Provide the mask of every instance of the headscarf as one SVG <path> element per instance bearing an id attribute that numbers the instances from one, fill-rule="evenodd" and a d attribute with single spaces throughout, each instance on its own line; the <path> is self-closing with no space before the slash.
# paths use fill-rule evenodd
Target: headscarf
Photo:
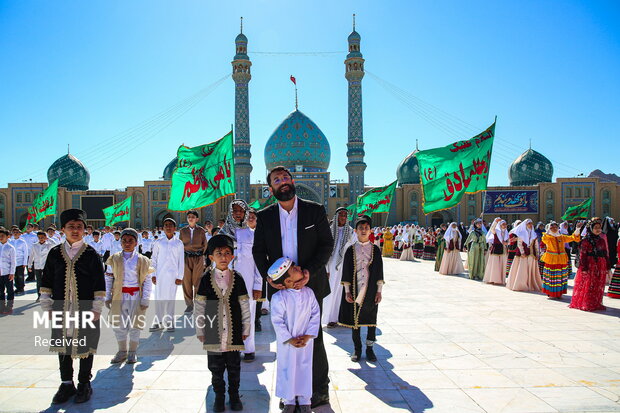
<path id="1" fill-rule="evenodd" d="M 338 268 L 343 259 L 345 253 L 348 246 L 348 242 L 351 238 L 353 233 L 353 228 L 346 221 L 343 227 L 342 236 L 342 240 L 339 245 L 339 249 L 337 252 L 336 249 L 338 244 L 337 240 L 338 232 L 338 215 L 341 210 L 347 211 L 346 208 L 338 208 L 336 211 L 331 224 L 331 231 L 334 243 L 331 255 L 334 256 L 336 253 L 336 260 L 335 267 Z"/>
<path id="2" fill-rule="evenodd" d="M 527 245 L 530 245 L 532 241 L 539 237 L 534 229 L 531 230 L 527 229 L 527 223 L 532 223 L 533 224 L 532 220 L 528 218 L 522 222 L 515 228 L 511 231 L 518 237 L 522 239 Z"/>
<path id="3" fill-rule="evenodd" d="M 488 231 L 487 230 L 482 219 L 481 218 L 477 218 L 470 226 L 468 230 L 467 231 L 468 234 L 475 231 L 478 235 L 486 235 Z M 479 222 L 480 222 L 481 226 L 482 227 L 478 228 L 474 225 Z"/>
<path id="4" fill-rule="evenodd" d="M 456 222 L 452 222 L 449 226 L 444 235 L 444 238 L 448 244 L 451 240 L 452 240 L 460 237 L 460 233 L 458 229 L 458 227 L 453 227 L 453 225 L 456 225 Z"/>
<path id="5" fill-rule="evenodd" d="M 586 233 L 584 239 L 592 245 L 592 251 L 594 254 L 598 254 L 597 241 L 600 239 L 600 235 L 595 235 L 592 231 L 593 227 L 597 224 L 602 224 L 602 220 L 598 217 L 594 217 L 589 220 L 585 227 L 586 229 Z"/>
<path id="6" fill-rule="evenodd" d="M 541 239 L 544 232 L 546 232 L 545 227 L 543 222 L 539 221 L 536 225 L 535 230 L 534 228 L 535 233 L 536 231 L 537 237 Z M 542 224 L 543 228 L 541 229 L 540 227 Z"/>
<path id="7" fill-rule="evenodd" d="M 236 242 L 236 231 L 240 229 L 244 229 L 248 228 L 247 223 L 250 208 L 244 200 L 240 199 L 234 199 L 229 206 L 229 212 L 223 226 L 219 232 L 231 236 Z M 240 223 L 235 221 L 233 217 L 233 206 L 235 205 L 240 206 L 245 212 L 243 221 Z"/>
<path id="8" fill-rule="evenodd" d="M 558 236 L 562 235 L 561 231 L 560 230 L 558 222 L 552 221 L 548 223 L 545 228 L 545 232 L 549 235 L 557 237 Z M 556 232 L 551 232 L 550 229 L 552 225 L 557 225 L 558 227 L 558 231 Z"/>
<path id="9" fill-rule="evenodd" d="M 509 234 L 514 234 L 514 231 L 519 224 L 521 224 L 522 221 L 521 220 L 517 220 L 512 223 L 512 228 L 509 232 Z"/>
<path id="10" fill-rule="evenodd" d="M 559 230 L 560 234 L 564 235 L 568 235 L 569 233 L 569 227 L 567 221 L 563 221 L 559 226 Z"/>
<path id="11" fill-rule="evenodd" d="M 502 224 L 506 224 L 506 220 L 501 220 L 496 223 L 495 222 L 491 226 L 491 230 L 486 234 L 486 239 L 488 243 L 494 243 L 494 236 L 497 235 L 499 241 L 504 242 L 508 241 L 509 237 L 509 233 L 507 229 L 501 229 Z M 496 233 L 494 235 L 492 230 Z"/>

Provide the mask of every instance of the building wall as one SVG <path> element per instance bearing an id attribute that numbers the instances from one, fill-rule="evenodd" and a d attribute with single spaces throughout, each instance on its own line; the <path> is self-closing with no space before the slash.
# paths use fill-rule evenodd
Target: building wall
<path id="1" fill-rule="evenodd" d="M 498 214 L 509 222 L 519 219 L 530 218 L 535 221 L 547 222 L 551 219 L 559 220 L 567 208 L 581 202 L 589 197 L 593 198 L 593 215 L 601 217 L 608 216 L 620 219 L 620 183 L 600 182 L 599 178 L 559 178 L 553 183 L 541 183 L 532 187 L 489 187 L 489 191 L 516 190 L 538 190 L 538 213 L 530 214 Z M 57 210 L 58 214 L 45 219 L 41 226 L 45 227 L 53 223 L 59 224 L 59 212 L 69 208 L 79 208 L 82 196 L 103 195 L 113 195 L 115 203 L 133 195 L 132 217 L 129 225 L 136 228 L 153 227 L 169 214 L 181 225 L 186 223 L 185 213 L 166 210 L 170 192 L 170 180 L 145 181 L 143 186 L 128 187 L 124 190 L 105 190 L 71 191 L 59 187 Z M 379 225 L 407 222 L 416 222 L 424 225 L 452 221 L 467 223 L 481 215 L 484 204 L 484 192 L 464 196 L 458 205 L 450 209 L 425 215 L 422 209 L 422 188 L 420 184 L 408 184 L 397 188 L 395 201 L 389 214 L 373 214 L 373 221 Z M 0 225 L 7 226 L 18 224 L 35 197 L 47 187 L 47 183 L 30 183 L 10 183 L 7 188 L 0 188 Z M 327 173 L 295 173 L 295 180 L 315 190 L 321 196 L 329 218 L 333 216 L 337 208 L 348 206 L 349 183 L 331 182 Z M 215 204 L 198 210 L 200 223 L 211 219 L 217 226 L 217 220 L 227 217 L 229 203 L 235 198 L 229 195 Z M 249 203 L 257 199 L 264 201 L 263 192 L 265 184 L 257 183 L 251 185 Z M 485 214 L 484 219 L 490 222 L 496 217 L 491 214 Z M 103 226 L 103 221 L 89 221 L 92 225 Z"/>

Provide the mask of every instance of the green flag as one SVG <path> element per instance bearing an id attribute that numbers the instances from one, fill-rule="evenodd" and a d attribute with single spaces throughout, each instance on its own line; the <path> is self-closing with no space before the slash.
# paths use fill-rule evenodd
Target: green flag
<path id="1" fill-rule="evenodd" d="M 261 204 L 260 200 L 256 200 L 248 205 L 250 207 L 257 211 L 259 211 L 270 205 L 271 205 L 277 202 L 276 198 L 273 195 L 268 198 Z"/>
<path id="2" fill-rule="evenodd" d="M 396 188 L 397 180 L 392 183 L 385 186 L 372 189 L 357 197 L 356 212 L 359 215 L 370 215 L 373 213 L 389 212 L 391 202 Z"/>
<path id="3" fill-rule="evenodd" d="M 354 203 L 346 207 L 349 217 L 351 217 L 355 218 L 356 216 L 356 204 Z"/>
<path id="4" fill-rule="evenodd" d="M 232 131 L 220 139 L 211 143 L 191 148 L 186 146 L 180 146 L 177 152 L 178 162 L 172 176 L 171 192 L 168 205 L 168 209 L 172 211 L 185 211 L 203 207 L 213 204 L 219 199 L 236 192 L 235 184 L 233 135 Z"/>
<path id="5" fill-rule="evenodd" d="M 576 206 L 568 207 L 565 213 L 561 218 L 561 220 L 566 221 L 571 221 L 577 219 L 586 219 L 590 217 L 590 213 L 592 198 L 588 198 L 588 199 L 577 205 Z"/>
<path id="6" fill-rule="evenodd" d="M 421 151 L 417 152 L 416 156 L 419 166 L 421 182 L 423 186 L 423 210 L 425 214 L 450 208 L 458 204 L 464 194 L 471 194 L 486 190 L 489 172 L 495 129 L 495 121 L 489 128 L 469 140 L 456 142 L 445 147 Z"/>
<path id="7" fill-rule="evenodd" d="M 126 199 L 120 202 L 109 207 L 102 209 L 106 220 L 105 225 L 109 227 L 121 222 L 128 221 L 132 218 L 131 217 L 132 197 L 131 196 Z"/>
<path id="8" fill-rule="evenodd" d="M 30 223 L 36 223 L 50 215 L 55 215 L 57 211 L 56 204 L 57 204 L 58 182 L 57 178 L 50 186 L 35 198 L 31 207 L 28 207 L 26 225 Z"/>

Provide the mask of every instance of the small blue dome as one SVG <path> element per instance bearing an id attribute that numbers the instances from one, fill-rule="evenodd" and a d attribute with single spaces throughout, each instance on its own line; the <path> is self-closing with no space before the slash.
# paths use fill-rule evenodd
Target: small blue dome
<path id="1" fill-rule="evenodd" d="M 59 186 L 71 190 L 88 190 L 89 186 L 90 176 L 88 169 L 75 157 L 71 154 L 67 154 L 56 160 L 50 167 L 47 173 L 48 181 L 50 185 L 57 179 L 59 180 Z"/>
<path id="2" fill-rule="evenodd" d="M 178 159 L 178 157 L 175 157 L 165 168 L 163 174 L 163 179 L 166 180 L 170 181 L 172 177 L 173 172 L 177 165 Z"/>
<path id="3" fill-rule="evenodd" d="M 359 33 L 354 30 L 348 37 L 348 39 L 349 43 L 354 42 L 360 43 L 361 37 Z"/>
<path id="4" fill-rule="evenodd" d="M 397 173 L 398 185 L 401 186 L 405 184 L 420 184 L 420 177 L 418 161 L 416 155 L 418 151 L 417 149 L 407 156 L 400 164 L 397 169 Z"/>
<path id="5" fill-rule="evenodd" d="M 247 37 L 242 33 L 241 33 L 236 37 L 235 42 L 236 43 L 247 43 L 248 41 Z"/>
<path id="6" fill-rule="evenodd" d="M 329 167 L 331 152 L 328 140 L 316 124 L 299 110 L 295 110 L 273 132 L 266 145 L 264 154 L 267 169 L 269 170 L 278 165 L 282 165 L 294 171 L 298 166 L 302 166 L 304 172 L 325 172 Z"/>

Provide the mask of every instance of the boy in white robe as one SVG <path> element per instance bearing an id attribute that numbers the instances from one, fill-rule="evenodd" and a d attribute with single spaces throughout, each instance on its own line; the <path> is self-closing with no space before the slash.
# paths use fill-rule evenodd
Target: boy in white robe
<path id="1" fill-rule="evenodd" d="M 301 412 L 310 412 L 312 389 L 312 368 L 313 340 L 318 334 L 321 322 L 319 305 L 312 290 L 306 286 L 295 290 L 294 285 L 304 277 L 301 267 L 297 266 L 288 258 L 279 258 L 270 268 L 267 274 L 275 284 L 284 286 L 272 296 L 270 310 L 277 341 L 277 367 L 276 396 L 282 398 L 285 406 L 283 412 L 290 413 L 294 412 L 298 403 Z"/>
<path id="2" fill-rule="evenodd" d="M 152 265 L 155 270 L 152 279 L 154 286 L 155 311 L 156 315 L 153 324 L 149 331 L 153 332 L 162 330 L 165 325 L 167 328 L 167 332 L 174 332 L 174 311 L 176 295 L 178 286 L 182 284 L 185 266 L 184 259 L 184 246 L 182 241 L 175 237 L 176 223 L 172 218 L 166 218 L 163 223 L 164 227 L 164 235 L 153 243 Z"/>
<path id="3" fill-rule="evenodd" d="M 142 234 L 142 238 L 140 239 L 139 246 L 140 253 L 148 257 L 149 259 L 150 257 L 151 259 L 154 240 L 151 238 L 149 238 L 149 234 L 148 231 L 143 231 Z"/>

